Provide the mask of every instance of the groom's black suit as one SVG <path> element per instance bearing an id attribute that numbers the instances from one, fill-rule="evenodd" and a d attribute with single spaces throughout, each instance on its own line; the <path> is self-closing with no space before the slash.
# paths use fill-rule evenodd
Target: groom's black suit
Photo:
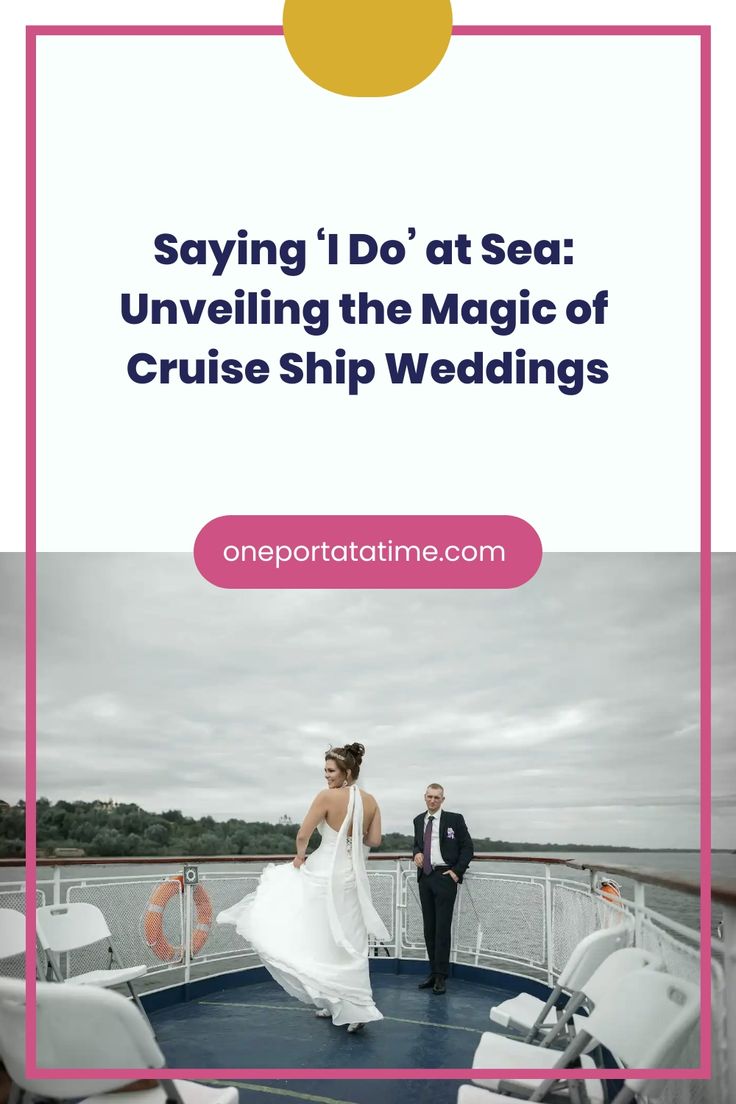
<path id="1" fill-rule="evenodd" d="M 432 815 L 439 816 L 439 843 L 443 864 L 435 866 L 428 876 L 421 867 L 417 870 L 419 894 L 422 909 L 424 932 L 431 974 L 437 977 L 446 977 L 449 971 L 449 961 L 452 917 L 458 886 L 474 854 L 472 840 L 462 814 L 442 811 Z M 424 850 L 424 836 L 426 819 L 429 814 L 425 812 L 414 818 L 414 834 L 413 855 L 422 854 Z M 449 872 L 453 872 L 457 878 L 457 883 Z"/>

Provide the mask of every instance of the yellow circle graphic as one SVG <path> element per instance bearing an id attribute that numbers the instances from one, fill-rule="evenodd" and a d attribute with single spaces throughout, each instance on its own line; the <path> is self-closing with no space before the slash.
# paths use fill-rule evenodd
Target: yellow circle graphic
<path id="1" fill-rule="evenodd" d="M 285 0 L 283 19 L 285 41 L 295 63 L 312 81 L 331 92 L 353 97 L 378 97 L 394 95 L 416 86 L 434 71 L 446 52 L 452 32 L 452 12 L 450 0 Z"/>

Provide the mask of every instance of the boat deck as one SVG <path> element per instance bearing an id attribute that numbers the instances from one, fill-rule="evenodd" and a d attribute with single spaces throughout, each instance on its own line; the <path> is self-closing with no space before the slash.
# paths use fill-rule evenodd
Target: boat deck
<path id="1" fill-rule="evenodd" d="M 490 1006 L 506 998 L 506 992 L 451 978 L 444 996 L 416 988 L 421 975 L 383 975 L 373 979 L 374 998 L 385 1019 L 368 1024 L 362 1031 L 350 1036 L 345 1027 L 337 1028 L 328 1020 L 316 1018 L 313 1009 L 288 996 L 270 979 L 208 994 L 198 999 L 153 1013 L 151 1017 L 160 1045 L 171 1067 L 228 1068 L 374 1068 L 469 1068 L 481 1035 L 494 1027 L 489 1018 Z"/>
<path id="2" fill-rule="evenodd" d="M 424 973 L 374 972 L 372 979 L 375 1001 L 385 1017 L 354 1034 L 314 1015 L 314 1010 L 289 996 L 260 968 L 231 978 L 210 979 L 205 992 L 182 994 L 180 1000 L 155 1009 L 156 998 L 167 1001 L 166 992 L 145 997 L 159 1044 L 170 1068 L 211 1068 L 215 1084 L 218 1070 L 276 1069 L 377 1071 L 382 1069 L 445 1070 L 470 1068 L 482 1032 L 496 1030 L 489 1017 L 490 1007 L 518 991 L 512 981 L 508 989 L 458 976 L 450 977 L 444 996 L 417 987 Z M 241 1104 L 264 1103 L 265 1096 L 334 1104 L 374 1104 L 378 1093 L 383 1103 L 425 1101 L 429 1104 L 451 1104 L 457 1097 L 458 1081 L 445 1079 L 365 1080 L 324 1079 L 317 1074 L 298 1079 L 250 1080 L 245 1072 L 242 1080 L 223 1074 L 221 1082 L 239 1087 Z"/>
<path id="3" fill-rule="evenodd" d="M 342 1079 L 318 1080 L 307 1080 L 241 1081 L 229 1079 L 220 1081 L 209 1081 L 210 1085 L 234 1085 L 238 1090 L 240 1104 L 356 1104 L 456 1104 L 459 1085 L 464 1082 L 453 1080 L 346 1080 Z"/>

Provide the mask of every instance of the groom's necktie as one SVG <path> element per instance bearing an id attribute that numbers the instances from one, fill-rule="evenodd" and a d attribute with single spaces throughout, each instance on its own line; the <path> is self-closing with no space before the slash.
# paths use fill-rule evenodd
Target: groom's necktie
<path id="1" fill-rule="evenodd" d="M 434 818 L 431 814 L 427 820 L 424 832 L 423 847 L 423 862 L 422 871 L 426 876 L 432 873 L 431 855 L 432 833 Z"/>

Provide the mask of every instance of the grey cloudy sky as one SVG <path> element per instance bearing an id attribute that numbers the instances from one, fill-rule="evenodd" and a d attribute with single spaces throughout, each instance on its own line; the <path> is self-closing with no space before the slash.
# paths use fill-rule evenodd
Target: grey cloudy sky
<path id="1" fill-rule="evenodd" d="M 380 799 L 386 829 L 408 831 L 426 782 L 444 782 L 448 807 L 463 812 L 475 836 L 521 840 L 649 846 L 698 846 L 698 564 L 695 555 L 548 555 L 534 581 L 515 591 L 220 591 L 201 580 L 188 556 L 43 555 L 39 562 L 38 791 L 52 799 L 116 798 L 156 811 L 178 807 L 187 814 L 274 820 L 284 814 L 299 820 L 321 783 L 322 754 L 329 745 L 358 740 L 368 748 L 361 781 Z M 719 556 L 714 564 L 714 846 L 736 847 L 736 749 L 730 736 L 734 712 L 736 556 Z M 2 696 L 4 798 L 15 800 L 22 786 L 22 564 L 19 556 L 0 556 L 0 645 L 9 679 Z"/>

